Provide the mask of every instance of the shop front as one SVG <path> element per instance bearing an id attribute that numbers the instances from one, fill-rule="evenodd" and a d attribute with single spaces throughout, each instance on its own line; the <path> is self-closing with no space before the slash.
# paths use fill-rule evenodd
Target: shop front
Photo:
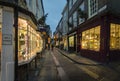
<path id="1" fill-rule="evenodd" d="M 67 37 L 66 34 L 63 38 L 63 43 L 64 47 L 63 47 L 65 51 L 68 51 L 68 44 Z"/>
<path id="2" fill-rule="evenodd" d="M 15 18 L 14 8 L 5 6 L 4 5 L 1 9 L 0 7 L 0 12 L 2 16 L 0 16 L 0 51 L 1 63 L 0 61 L 1 69 L 1 81 L 8 81 L 9 78 L 9 81 L 13 81 L 16 77 L 15 76 L 18 75 L 17 79 L 19 80 L 17 81 L 21 81 L 25 80 L 22 78 L 26 78 L 26 75 L 28 75 L 28 69 L 27 65 L 29 65 L 32 61 L 36 59 L 37 54 L 35 53 L 42 51 L 43 46 L 42 42 L 43 44 L 42 38 L 40 32 L 36 31 L 37 29 L 37 24 L 36 24 L 33 16 L 32 13 L 28 12 L 23 9 L 20 8 L 20 11 L 18 13 L 18 29 L 17 31 L 15 27 L 16 27 L 14 22 Z M 18 56 L 18 66 L 16 65 L 17 71 L 15 68 L 15 62 L 16 64 L 17 60 L 15 60 L 15 55 Z M 17 35 L 16 33 L 15 35 L 16 31 L 18 32 Z M 18 50 L 18 52 L 15 51 Z M 16 75 L 15 74 L 16 71 Z M 27 13 L 24 13 L 25 12 Z"/>
<path id="3" fill-rule="evenodd" d="M 120 23 L 115 24 L 117 23 L 110 23 L 110 60 L 116 60 L 120 59 Z"/>
<path id="4" fill-rule="evenodd" d="M 30 68 L 33 66 L 35 66 L 36 67 L 37 67 L 37 63 L 36 59 L 37 61 L 36 57 L 37 59 L 37 54 L 41 52 L 43 48 L 43 44 L 42 40 L 41 33 L 37 31 L 37 29 L 38 31 L 37 26 L 33 20 L 30 16 L 23 13 L 19 12 L 18 19 L 18 36 L 17 34 L 18 42 L 17 40 L 18 46 L 18 70 L 19 68 L 18 75 L 18 79 L 19 81 L 27 79 L 26 77 L 25 79 L 25 76 L 29 76 L 29 69 Z M 27 67 L 28 65 L 30 66 L 29 68 Z M 17 50 L 16 47 L 15 50 Z M 24 71 L 27 70 L 27 72 Z M 32 65 L 31 67 L 30 65 Z"/>
<path id="5" fill-rule="evenodd" d="M 80 51 L 83 56 L 86 56 L 90 58 L 94 58 L 96 60 L 100 58 L 96 56 L 99 56 L 100 54 L 99 55 L 100 49 L 100 28 L 102 27 L 99 26 L 97 26 L 86 30 L 82 32 L 81 43 L 81 51 Z"/>
<path id="6" fill-rule="evenodd" d="M 36 53 L 41 51 L 42 49 L 41 44 L 40 46 L 41 42 L 41 38 L 39 32 L 36 31 L 36 27 L 31 20 L 26 18 L 22 18 L 23 16 L 23 14 L 21 18 L 19 15 L 18 22 L 18 58 L 19 64 L 23 64 L 21 63 L 25 62 L 23 63 L 28 62 L 31 60 L 35 57 L 36 57 Z"/>
<path id="7" fill-rule="evenodd" d="M 95 60 L 103 62 L 109 62 L 107 61 L 111 62 L 109 61 L 119 60 L 120 58 L 120 24 L 119 25 L 118 22 L 120 23 L 120 21 L 120 20 L 116 19 L 112 18 L 114 17 L 108 16 L 104 16 L 106 17 L 97 17 L 94 19 L 92 19 L 88 22 L 83 23 L 79 29 L 78 34 L 79 36 L 80 34 L 79 40 L 80 46 L 79 44 L 80 48 L 79 46 L 79 51 L 81 55 L 89 58 Z M 117 24 L 114 23 L 116 23 L 117 21 Z"/>
<path id="8" fill-rule="evenodd" d="M 76 35 L 77 37 L 76 32 L 73 32 L 75 33 L 70 33 L 72 34 L 68 35 L 68 51 L 71 52 L 76 52 Z"/>

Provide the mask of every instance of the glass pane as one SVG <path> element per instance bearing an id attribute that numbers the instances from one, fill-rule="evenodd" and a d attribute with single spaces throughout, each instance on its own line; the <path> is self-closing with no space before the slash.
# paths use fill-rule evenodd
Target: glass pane
<path id="1" fill-rule="evenodd" d="M 19 18 L 18 21 L 19 29 L 26 30 L 27 30 L 27 21 L 23 19 Z"/>
<path id="2" fill-rule="evenodd" d="M 98 51 L 100 47 L 100 26 L 99 26 L 95 28 L 95 32 L 94 35 L 95 33 L 94 38 L 94 50 Z"/>
<path id="3" fill-rule="evenodd" d="M 70 47 L 74 47 L 74 36 L 70 36 L 72 37 L 69 37 L 69 45 Z"/>
<path id="4" fill-rule="evenodd" d="M 111 28 L 110 33 L 110 48 L 111 50 L 115 50 L 120 49 L 120 25 L 119 24 L 115 24 L 111 23 L 111 25 L 110 30 Z"/>
<path id="5" fill-rule="evenodd" d="M 30 59 L 31 47 L 30 46 L 31 40 L 30 39 L 31 35 L 30 28 L 31 30 L 30 25 L 28 25 L 28 55 L 29 53 L 28 58 Z"/>
<path id="6" fill-rule="evenodd" d="M 120 24 L 119 27 L 119 45 L 118 43 L 119 46 L 119 50 L 120 48 Z"/>
<path id="7" fill-rule="evenodd" d="M 83 32 L 82 35 L 82 49 L 86 49 L 87 47 L 86 41 L 86 37 L 84 36 L 86 36 L 86 32 Z"/>
<path id="8" fill-rule="evenodd" d="M 86 41 L 86 46 L 87 44 L 86 48 L 89 49 L 90 47 L 90 39 L 89 41 L 90 33 L 88 29 L 86 32 L 86 37 L 85 35 Z"/>
<path id="9" fill-rule="evenodd" d="M 21 30 L 17 31 L 19 32 L 18 37 L 18 42 L 19 40 L 18 45 L 18 50 L 19 48 L 18 52 L 19 50 L 19 54 L 18 57 L 19 55 L 19 60 L 25 60 L 26 58 L 25 57 L 27 56 L 25 56 L 27 53 L 27 31 Z"/>
<path id="10" fill-rule="evenodd" d="M 24 61 L 28 59 L 28 36 L 27 33 L 28 35 L 27 31 L 27 27 L 28 25 L 26 20 L 21 18 L 18 18 L 18 29 L 19 27 L 18 32 L 18 58 L 19 62 Z"/>
<path id="11" fill-rule="evenodd" d="M 119 40 L 120 42 L 119 37 L 119 25 L 117 23 L 116 28 L 116 49 L 119 49 Z"/>
<path id="12" fill-rule="evenodd" d="M 2 44 L 2 32 L 0 31 L 0 67 L 1 65 L 1 56 Z M 1 24 L 0 23 L 1 28 L 0 28 L 1 31 L 2 28 Z M 1 72 L 1 68 L 0 70 Z M 1 78 L 1 74 L 0 76 Z"/>
<path id="13" fill-rule="evenodd" d="M 100 26 L 87 30 L 83 32 L 82 33 L 82 49 L 88 49 L 92 50 L 99 51 L 100 45 Z"/>
<path id="14" fill-rule="evenodd" d="M 116 47 L 115 48 L 116 44 L 116 40 L 115 42 L 116 38 L 116 35 L 115 31 L 116 33 L 116 28 L 115 24 L 111 24 L 110 31 L 110 47 L 111 49 L 115 49 Z"/>
<path id="15" fill-rule="evenodd" d="M 90 34 L 89 39 L 90 45 L 90 49 L 94 49 L 94 28 L 90 29 Z"/>

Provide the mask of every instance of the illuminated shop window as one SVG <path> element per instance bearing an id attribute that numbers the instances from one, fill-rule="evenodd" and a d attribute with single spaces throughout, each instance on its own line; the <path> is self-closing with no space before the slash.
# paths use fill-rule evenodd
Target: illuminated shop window
<path id="1" fill-rule="evenodd" d="M 32 44 L 31 37 L 31 27 L 32 26 L 28 25 L 28 52 L 31 56 L 31 54 L 30 54 L 32 49 L 31 48 L 31 42 Z"/>
<path id="2" fill-rule="evenodd" d="M 67 45 L 67 39 L 65 37 L 64 42 L 64 47 L 68 46 Z"/>
<path id="3" fill-rule="evenodd" d="M 36 54 L 40 49 L 40 42 L 39 39 L 40 41 L 40 36 L 36 30 L 34 29 L 32 24 L 27 24 L 30 22 L 24 19 L 20 18 L 18 20 L 18 58 L 19 62 L 27 61 L 34 57 Z"/>
<path id="4" fill-rule="evenodd" d="M 27 39 L 28 41 L 27 36 L 27 21 L 19 18 L 18 22 L 19 21 L 18 25 L 19 24 L 18 38 L 18 50 L 19 48 L 18 52 L 19 56 L 18 54 L 19 57 L 19 60 L 25 60 L 26 58 L 26 56 L 28 52 L 27 47 L 28 49 L 27 43 Z"/>
<path id="5" fill-rule="evenodd" d="M 69 47 L 74 47 L 74 36 L 70 36 L 72 37 L 69 37 Z"/>
<path id="6" fill-rule="evenodd" d="M 87 49 L 92 50 L 99 51 L 100 45 L 100 26 L 97 26 L 97 27 L 87 30 L 83 32 L 82 33 L 82 49 Z"/>
<path id="7" fill-rule="evenodd" d="M 2 24 L 0 22 L 0 54 L 1 54 L 2 42 Z"/>
<path id="8" fill-rule="evenodd" d="M 2 24 L 0 22 L 0 67 L 1 65 L 1 56 L 2 44 Z M 0 70 L 1 72 L 1 68 Z M 0 77 L 1 77 L 1 76 L 0 75 Z"/>
<path id="9" fill-rule="evenodd" d="M 110 48 L 111 50 L 115 50 L 119 49 L 120 51 L 120 25 L 118 24 L 111 24 L 110 29 Z"/>

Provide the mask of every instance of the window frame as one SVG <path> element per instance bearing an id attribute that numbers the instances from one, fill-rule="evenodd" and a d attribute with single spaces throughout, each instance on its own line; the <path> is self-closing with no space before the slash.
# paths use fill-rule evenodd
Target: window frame
<path id="1" fill-rule="evenodd" d="M 81 41 L 82 44 L 81 45 L 82 49 L 86 49 L 96 51 L 100 51 L 100 29 L 101 27 L 100 26 L 96 26 L 96 27 L 86 30 L 82 32 L 82 41 L 81 39 L 82 43 Z M 97 30 L 97 32 L 94 30 L 99 29 L 99 33 Z M 96 34 L 98 33 L 98 35 Z M 96 36 L 97 35 L 97 38 Z"/>
<path id="2" fill-rule="evenodd" d="M 98 13 L 98 0 L 88 0 L 88 8 L 89 18 L 93 17 L 94 16 Z M 92 1 L 93 1 L 93 2 L 92 3 Z"/>

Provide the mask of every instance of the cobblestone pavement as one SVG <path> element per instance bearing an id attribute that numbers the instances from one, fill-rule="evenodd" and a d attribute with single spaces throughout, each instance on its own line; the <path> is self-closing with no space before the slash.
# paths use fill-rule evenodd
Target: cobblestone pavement
<path id="1" fill-rule="evenodd" d="M 119 79 L 120 75 L 120 62 L 112 62 L 108 64 L 99 63 L 97 62 L 84 57 L 76 55 L 77 54 L 73 53 L 70 54 L 62 50 L 56 48 L 56 51 L 57 49 L 60 53 L 61 54 L 68 58 L 72 61 L 77 64 L 80 69 L 81 69 L 86 73 L 97 80 L 98 81 L 120 81 L 120 77 Z"/>
<path id="2" fill-rule="evenodd" d="M 51 52 L 50 50 L 46 50 L 43 55 L 42 58 L 38 59 L 38 68 L 33 70 L 32 72 L 31 70 L 31 75 L 29 77 L 29 81 L 59 81 L 59 80 L 56 67 L 54 61 L 52 57 Z"/>
<path id="3" fill-rule="evenodd" d="M 67 58 L 60 54 L 61 53 L 57 50 L 54 50 L 54 54 L 58 60 L 60 64 L 60 65 L 63 69 L 65 71 L 66 75 L 69 79 L 69 81 L 97 81 L 97 80 L 90 76 L 81 69 L 78 67 L 78 65 Z M 61 78 L 62 78 L 62 77 L 61 76 Z"/>
<path id="4" fill-rule="evenodd" d="M 119 77 L 120 77 L 119 61 L 118 63 L 111 63 L 108 65 L 100 63 L 97 62 L 81 56 L 79 56 L 75 54 L 74 53 L 70 54 L 62 50 L 56 48 L 55 47 L 53 51 L 49 50 L 46 50 L 43 55 L 42 58 L 38 59 L 38 67 L 36 69 L 32 69 L 30 72 L 29 81 L 120 81 Z"/>

